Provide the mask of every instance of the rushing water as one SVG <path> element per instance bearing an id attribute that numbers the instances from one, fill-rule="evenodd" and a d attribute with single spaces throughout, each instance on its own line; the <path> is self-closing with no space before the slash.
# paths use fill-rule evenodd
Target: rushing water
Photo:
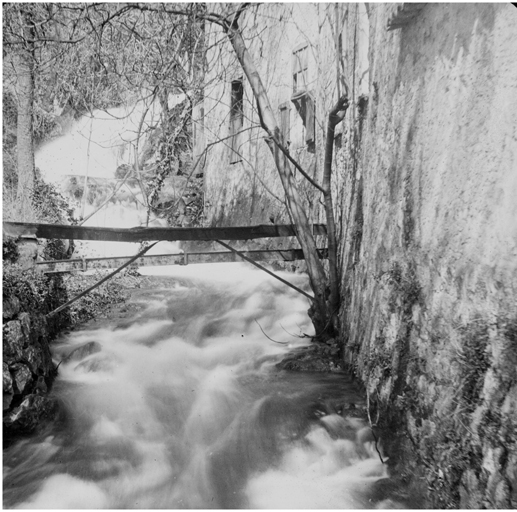
<path id="1" fill-rule="evenodd" d="M 293 347 L 309 343 L 302 333 L 312 333 L 305 298 L 264 274 L 241 264 L 215 264 L 168 268 L 166 278 L 153 278 L 155 285 L 134 292 L 128 317 L 78 330 L 61 338 L 53 349 L 56 360 L 63 360 L 52 392 L 59 400 L 63 411 L 59 420 L 47 431 L 31 439 L 20 441 L 4 452 L 4 508 L 50 508 L 380 508 L 402 506 L 379 493 L 379 482 L 386 482 L 385 468 L 377 455 L 364 421 L 352 413 L 363 400 L 348 377 L 341 374 L 293 373 L 277 370 L 275 364 Z M 82 354 L 71 351 L 93 341 L 93 350 Z M 299 286 L 307 286 L 304 276 L 288 275 Z"/>

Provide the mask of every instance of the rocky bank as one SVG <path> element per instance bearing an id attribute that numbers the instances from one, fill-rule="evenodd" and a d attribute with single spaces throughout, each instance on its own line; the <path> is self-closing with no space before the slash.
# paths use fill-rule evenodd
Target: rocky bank
<path id="1" fill-rule="evenodd" d="M 45 317 L 48 313 L 66 301 L 67 293 L 60 278 L 48 278 L 32 269 L 24 269 L 20 265 L 4 265 L 3 288 L 3 413 L 4 443 L 8 443 L 17 436 L 32 432 L 47 419 L 52 418 L 57 410 L 57 404 L 47 395 L 56 374 L 56 368 L 52 361 L 49 343 L 67 323 L 67 317 L 63 313 L 52 318 Z"/>

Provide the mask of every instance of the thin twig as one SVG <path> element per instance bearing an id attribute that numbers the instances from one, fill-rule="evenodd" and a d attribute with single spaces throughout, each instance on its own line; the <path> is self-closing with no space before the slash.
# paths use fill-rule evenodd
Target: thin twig
<path id="1" fill-rule="evenodd" d="M 303 339 L 303 338 L 312 337 L 308 335 L 304 333 L 302 334 L 304 335 L 295 335 L 286 330 L 282 325 L 281 323 L 280 326 L 287 334 L 288 334 L 293 337 Z"/>
<path id="2" fill-rule="evenodd" d="M 254 320 L 257 324 L 262 332 L 267 338 L 275 343 L 282 344 L 287 344 L 287 342 L 282 342 L 274 340 L 268 336 L 262 328 L 258 321 L 255 318 Z"/>
<path id="3" fill-rule="evenodd" d="M 297 335 L 295 335 L 286 330 L 282 325 L 281 323 L 280 326 L 284 332 L 285 332 L 290 335 L 290 336 L 295 337 L 301 338 L 301 336 Z"/>
<path id="4" fill-rule="evenodd" d="M 384 461 L 380 452 L 378 448 L 378 439 L 375 433 L 373 427 L 377 425 L 372 425 L 371 417 L 370 412 L 370 407 L 369 392 L 367 389 L 367 413 L 369 424 L 375 443 L 375 448 L 379 456 L 380 460 L 382 464 L 385 464 L 385 461 Z M 377 420 L 378 422 L 379 414 L 378 416 Z"/>

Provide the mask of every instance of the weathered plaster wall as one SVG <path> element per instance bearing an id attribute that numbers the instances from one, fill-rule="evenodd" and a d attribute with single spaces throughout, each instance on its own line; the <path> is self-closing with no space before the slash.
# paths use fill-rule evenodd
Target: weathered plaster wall
<path id="1" fill-rule="evenodd" d="M 222 40 L 222 44 L 214 47 L 208 57 L 209 69 L 204 101 L 204 135 L 206 145 L 210 147 L 205 165 L 205 199 L 207 222 L 212 225 L 245 225 L 263 223 L 289 223 L 287 212 L 284 204 L 282 187 L 272 157 L 264 140 L 265 133 L 259 126 L 259 120 L 251 90 L 244 76 L 244 121 L 240 162 L 231 164 L 230 133 L 230 104 L 231 82 L 245 75 L 235 60 L 233 51 L 218 27 L 211 27 L 210 41 Z M 307 42 L 309 48 L 309 89 L 316 91 L 317 32 L 318 4 L 283 4 L 271 6 L 265 5 L 253 6 L 243 18 L 241 24 L 249 49 L 267 90 L 274 112 L 278 114 L 280 105 L 288 103 L 290 112 L 290 151 L 312 174 L 316 173 L 316 156 L 308 151 L 305 142 L 305 130 L 302 121 L 290 99 L 292 95 L 292 53 L 294 48 Z M 307 207 L 315 223 L 319 206 L 310 204 L 314 197 L 307 193 Z M 271 23 L 271 19 L 283 20 L 279 23 Z M 282 244 L 279 239 L 275 243 Z M 214 145 L 219 140 L 223 141 Z"/>
<path id="2" fill-rule="evenodd" d="M 380 423 L 397 422 L 408 431 L 408 447 L 417 457 L 433 506 L 490 507 L 517 507 L 517 204 L 517 9 L 508 4 L 426 4 L 418 17 L 400 30 L 386 31 L 387 22 L 397 4 L 370 4 L 369 94 L 365 118 L 358 139 L 355 175 L 345 172 L 344 164 L 355 156 L 344 147 L 338 158 L 343 188 L 344 211 L 349 213 L 342 253 L 344 306 L 340 312 L 347 359 L 366 385 L 371 401 L 378 405 Z M 349 125 L 349 141 L 359 124 Z"/>
<path id="3" fill-rule="evenodd" d="M 517 507 L 517 493 L 517 169 L 517 9 L 508 4 L 422 4 L 419 14 L 399 30 L 387 31 L 388 20 L 402 4 L 262 4 L 246 16 L 243 30 L 275 109 L 292 95 L 292 50 L 305 38 L 310 44 L 313 87 L 317 112 L 315 153 L 308 152 L 303 143 L 303 127 L 294 107 L 291 111 L 292 151 L 317 179 L 321 179 L 327 113 L 347 85 L 351 104 L 344 124 L 337 130 L 333 187 L 338 224 L 343 305 L 339 314 L 346 360 L 365 384 L 374 421 L 408 434 L 390 455 L 392 464 L 404 463 L 407 475 L 418 474 L 433 507 Z M 282 202 L 280 184 L 260 130 L 253 128 L 246 136 L 241 164 L 229 164 L 229 149 L 217 144 L 209 152 L 205 169 L 208 217 L 214 226 L 288 221 Z M 216 78 L 204 101 L 207 145 L 228 136 L 231 81 L 243 75 L 228 45 L 213 47 L 211 78 Z M 318 194 L 304 185 L 308 211 L 315 222 L 323 220 Z M 245 88 L 245 128 L 259 123 L 249 88 Z"/>

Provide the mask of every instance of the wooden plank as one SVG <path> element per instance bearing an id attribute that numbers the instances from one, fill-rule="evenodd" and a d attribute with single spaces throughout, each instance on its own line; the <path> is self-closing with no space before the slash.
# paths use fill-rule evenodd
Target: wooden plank
<path id="1" fill-rule="evenodd" d="M 153 255 L 146 255 L 139 258 L 134 262 L 133 266 L 148 266 L 177 265 L 241 261 L 240 257 L 231 251 L 221 251 L 219 252 L 204 252 L 169 254 Z M 117 268 L 130 260 L 131 256 L 126 257 L 115 257 L 93 258 L 46 261 L 36 263 L 38 269 L 45 273 L 75 272 L 93 269 L 100 269 Z M 259 250 L 249 251 L 240 251 L 246 256 L 256 261 L 292 261 L 304 259 L 301 249 L 292 249 L 290 250 L 275 250 L 263 251 Z M 318 250 L 322 259 L 327 258 L 327 249 L 323 248 Z"/>
<path id="2" fill-rule="evenodd" d="M 131 242 L 154 241 L 187 241 L 243 240 L 272 237 L 280 237 L 295 236 L 294 225 L 264 225 L 229 227 L 189 228 L 158 228 L 154 227 L 150 228 L 137 227 L 128 229 L 46 224 L 9 222 L 3 222 L 4 233 L 16 237 L 31 237 L 55 239 L 93 240 Z M 314 235 L 326 235 L 326 226 L 321 224 L 314 224 L 313 229 Z"/>

